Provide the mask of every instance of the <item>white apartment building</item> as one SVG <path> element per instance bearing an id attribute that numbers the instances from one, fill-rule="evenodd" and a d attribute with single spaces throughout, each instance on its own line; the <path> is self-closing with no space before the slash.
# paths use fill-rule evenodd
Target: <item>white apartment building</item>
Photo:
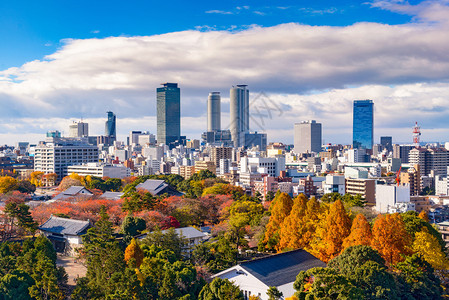
<path id="1" fill-rule="evenodd" d="M 322 182 L 323 186 L 324 194 L 333 193 L 335 192 L 340 194 L 343 195 L 345 194 L 345 176 L 339 175 L 327 175 L 325 181 Z"/>
<path id="2" fill-rule="evenodd" d="M 410 202 L 410 186 L 408 185 L 399 186 L 393 185 L 385 185 L 376 184 L 376 211 L 380 213 L 401 213 L 415 209 L 415 204 Z"/>
<path id="3" fill-rule="evenodd" d="M 57 180 L 60 181 L 64 177 L 68 175 L 68 166 L 79 165 L 86 163 L 98 161 L 98 147 L 84 143 L 81 141 L 66 139 L 60 139 L 53 139 L 52 142 L 40 142 L 40 144 L 36 146 L 35 151 L 34 171 L 40 171 L 46 174 L 52 173 L 56 173 L 58 176 Z"/>
<path id="4" fill-rule="evenodd" d="M 256 173 L 267 174 L 274 177 L 279 176 L 281 171 L 285 171 L 285 157 L 275 157 L 277 158 L 269 157 L 242 157 L 240 161 L 240 173 Z"/>
<path id="5" fill-rule="evenodd" d="M 131 170 L 122 165 L 117 165 L 98 163 L 85 163 L 87 164 L 69 166 L 67 169 L 67 174 L 76 173 L 82 176 L 93 176 L 103 178 L 101 177 L 117 178 L 122 179 L 131 176 Z"/>

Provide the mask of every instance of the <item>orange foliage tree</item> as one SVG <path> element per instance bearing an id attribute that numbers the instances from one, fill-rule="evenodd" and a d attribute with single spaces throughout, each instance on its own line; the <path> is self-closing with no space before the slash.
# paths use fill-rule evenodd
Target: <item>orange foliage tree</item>
<path id="1" fill-rule="evenodd" d="M 285 193 L 277 194 L 270 207 L 271 215 L 268 223 L 266 227 L 265 236 L 263 243 L 265 244 L 267 249 L 274 250 L 279 241 L 279 232 L 283 222 L 290 213 L 293 205 L 293 201 L 289 195 Z"/>
<path id="2" fill-rule="evenodd" d="M 143 251 L 140 247 L 135 239 L 133 238 L 130 243 L 125 250 L 124 259 L 127 263 L 132 258 L 134 259 L 137 267 L 138 269 L 142 263 L 144 258 L 144 254 Z"/>
<path id="3" fill-rule="evenodd" d="M 431 222 L 430 221 L 427 214 L 425 210 L 423 210 L 419 213 L 418 217 L 427 222 Z"/>
<path id="4" fill-rule="evenodd" d="M 316 233 L 309 247 L 305 248 L 320 259 L 326 262 L 340 254 L 342 250 L 342 245 L 345 238 L 350 235 L 351 227 L 351 220 L 348 215 L 341 200 L 338 200 L 331 204 L 331 205 L 328 213 L 324 215 L 317 227 Z"/>
<path id="5" fill-rule="evenodd" d="M 358 214 L 355 218 L 352 225 L 350 234 L 343 242 L 343 250 L 351 246 L 362 245 L 367 245 L 367 246 L 371 245 L 372 238 L 372 234 L 371 227 L 366 218 L 363 214 Z"/>
<path id="6" fill-rule="evenodd" d="M 411 247 L 412 238 L 407 232 L 401 217 L 399 214 L 388 214 L 386 215 L 379 215 L 375 221 L 372 232 L 373 234 L 372 247 L 378 251 L 388 264 L 395 264 L 404 260 L 404 255 L 412 254 Z"/>
<path id="7" fill-rule="evenodd" d="M 302 194 L 298 196 L 292 201 L 294 202 L 290 213 L 284 221 L 280 230 L 280 239 L 279 243 L 275 247 L 278 252 L 287 249 L 293 249 L 302 248 L 306 245 L 303 239 L 305 226 L 305 221 L 307 202 L 306 195 Z"/>

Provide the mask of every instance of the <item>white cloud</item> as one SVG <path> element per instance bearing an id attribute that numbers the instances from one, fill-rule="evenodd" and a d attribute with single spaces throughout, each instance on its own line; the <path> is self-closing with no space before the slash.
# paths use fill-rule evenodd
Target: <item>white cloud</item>
<path id="1" fill-rule="evenodd" d="M 229 11 L 217 10 L 209 10 L 204 13 L 213 14 L 220 14 L 229 15 L 233 14 L 233 13 Z"/>
<path id="2" fill-rule="evenodd" d="M 417 7 L 396 2 L 383 3 L 376 1 L 373 6 L 397 11 L 401 9 L 416 16 L 415 22 L 402 25 L 389 25 L 374 23 L 360 23 L 345 27 L 311 26 L 290 23 L 266 28 L 251 26 L 245 30 L 217 31 L 212 28 L 170 33 L 160 35 L 77 40 L 67 38 L 59 50 L 41 60 L 32 61 L 18 67 L 0 71 L 0 133 L 12 135 L 24 132 L 35 133 L 52 129 L 64 129 L 66 125 L 48 120 L 73 118 L 98 119 L 101 132 L 106 110 L 117 112 L 119 133 L 125 134 L 131 124 L 138 130 L 155 130 L 155 90 L 161 82 L 178 82 L 182 91 L 182 110 L 184 134 L 199 134 L 205 127 L 206 98 L 209 91 L 221 91 L 225 99 L 232 84 L 247 83 L 254 96 L 263 91 L 284 109 L 283 115 L 266 122 L 265 129 L 275 138 L 291 141 L 291 129 L 294 122 L 304 119 L 314 118 L 323 123 L 326 140 L 350 142 L 351 129 L 351 100 L 369 98 L 376 101 L 376 132 L 384 134 L 392 132 L 398 135 L 398 139 L 408 139 L 409 129 L 415 120 L 423 124 L 423 128 L 433 128 L 428 139 L 444 139 L 444 133 L 439 129 L 449 127 L 449 123 L 446 119 L 449 95 L 449 45 L 448 24 L 441 19 L 449 14 L 447 5 L 433 2 Z M 41 120 L 46 126 L 33 128 L 31 120 Z M 25 124 L 16 128 L 6 128 L 4 124 Z"/>

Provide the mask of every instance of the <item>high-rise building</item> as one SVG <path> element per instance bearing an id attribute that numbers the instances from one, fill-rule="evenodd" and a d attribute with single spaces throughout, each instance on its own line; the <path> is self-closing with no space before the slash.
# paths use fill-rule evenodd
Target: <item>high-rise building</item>
<path id="1" fill-rule="evenodd" d="M 139 136 L 143 133 L 140 131 L 130 131 L 128 141 L 129 141 L 129 145 L 136 144 L 136 145 L 139 144 Z"/>
<path id="2" fill-rule="evenodd" d="M 249 131 L 249 90 L 247 89 L 247 85 L 238 85 L 235 87 L 233 86 L 230 90 L 230 129 L 233 142 L 235 147 L 243 146 L 245 142 L 244 139 L 245 138 L 244 133 Z"/>
<path id="3" fill-rule="evenodd" d="M 297 153 L 309 153 L 313 152 L 317 153 L 321 152 L 322 140 L 322 125 L 314 120 L 310 120 L 308 121 L 304 121 L 299 123 L 295 123 L 294 128 L 294 151 Z"/>
<path id="4" fill-rule="evenodd" d="M 374 105 L 372 100 L 355 100 L 353 104 L 353 148 L 359 148 L 372 149 L 373 143 L 373 107 Z"/>
<path id="5" fill-rule="evenodd" d="M 393 151 L 392 141 L 392 137 L 390 136 L 381 136 L 380 139 L 380 143 L 385 150 L 386 148 L 389 152 Z"/>
<path id="6" fill-rule="evenodd" d="M 219 131 L 221 128 L 221 99 L 220 92 L 211 92 L 208 97 L 207 108 L 207 130 L 208 132 L 215 131 Z"/>
<path id="7" fill-rule="evenodd" d="M 399 145 L 395 144 L 393 147 L 393 158 L 399 158 L 401 161 L 401 163 L 405 164 L 409 163 L 409 151 L 415 148 L 413 145 Z"/>
<path id="8" fill-rule="evenodd" d="M 108 118 L 105 124 L 105 136 L 109 137 L 111 138 L 112 136 L 114 141 L 116 137 L 116 116 L 113 112 L 109 111 L 107 112 Z"/>
<path id="9" fill-rule="evenodd" d="M 177 83 L 162 83 L 163 87 L 157 88 L 157 142 L 160 143 L 169 144 L 180 140 L 180 90 Z"/>
<path id="10" fill-rule="evenodd" d="M 245 132 L 244 135 L 244 144 L 245 148 L 258 147 L 260 151 L 265 151 L 267 146 L 267 134 L 265 133 L 251 132 Z"/>
<path id="11" fill-rule="evenodd" d="M 223 159 L 227 159 L 231 160 L 232 159 L 233 149 L 230 147 L 212 147 L 210 150 L 210 160 L 214 162 L 217 167 L 220 165 L 220 160 Z"/>
<path id="12" fill-rule="evenodd" d="M 78 165 L 91 162 L 98 162 L 98 149 L 96 146 L 90 145 L 81 139 L 79 140 L 67 138 L 50 138 L 49 142 L 41 142 L 35 149 L 35 153 L 34 170 L 44 172 L 45 174 L 54 173 L 58 175 L 57 181 L 61 181 L 63 177 L 68 175 L 68 166 Z"/>
<path id="13" fill-rule="evenodd" d="M 409 163 L 413 165 L 419 165 L 420 176 L 429 176 L 433 177 L 437 175 L 442 176 L 447 176 L 448 158 L 448 151 L 444 148 L 425 148 L 417 147 L 409 151 Z"/>
<path id="14" fill-rule="evenodd" d="M 88 123 L 85 123 L 81 121 L 79 122 L 72 122 L 74 123 L 69 126 L 69 137 L 87 137 L 88 135 Z"/>

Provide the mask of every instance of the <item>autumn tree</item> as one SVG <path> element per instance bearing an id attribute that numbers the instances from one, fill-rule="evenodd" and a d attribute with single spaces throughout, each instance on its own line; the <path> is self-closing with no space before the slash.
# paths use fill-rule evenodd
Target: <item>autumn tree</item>
<path id="1" fill-rule="evenodd" d="M 418 217 L 423 220 L 427 222 L 429 222 L 429 219 L 427 214 L 425 210 L 423 210 L 419 213 Z"/>
<path id="2" fill-rule="evenodd" d="M 69 187 L 74 186 L 82 186 L 82 184 L 80 180 L 74 179 L 68 176 L 65 176 L 61 181 L 58 187 L 59 192 L 60 191 L 64 191 L 68 189 Z"/>
<path id="3" fill-rule="evenodd" d="M 388 214 L 386 215 L 379 215 L 375 221 L 372 232 L 373 234 L 372 247 L 378 251 L 388 264 L 394 264 L 403 260 L 403 255 L 407 255 L 411 253 L 411 248 L 410 248 L 412 239 L 405 229 L 404 223 L 399 214 Z"/>
<path id="4" fill-rule="evenodd" d="M 42 184 L 42 178 L 44 174 L 44 172 L 39 171 L 35 171 L 30 174 L 30 182 L 36 186 L 41 186 Z"/>
<path id="5" fill-rule="evenodd" d="M 426 229 L 421 230 L 423 231 L 415 233 L 415 239 L 412 246 L 414 252 L 419 254 L 436 270 L 445 270 L 449 269 L 449 261 L 445 253 L 441 249 L 440 245 L 438 241 L 432 234 L 428 233 Z"/>
<path id="6" fill-rule="evenodd" d="M 276 247 L 276 251 L 281 251 L 284 249 L 292 249 L 303 248 L 308 244 L 306 240 L 304 240 L 305 229 L 305 219 L 306 213 L 307 199 L 304 194 L 301 194 L 293 200 L 294 202 L 290 213 L 285 219 L 280 230 L 280 241 Z"/>
<path id="7" fill-rule="evenodd" d="M 0 194 L 4 194 L 14 190 L 18 182 L 15 178 L 8 176 L 1 176 L 0 179 Z"/>
<path id="8" fill-rule="evenodd" d="M 266 227 L 264 242 L 266 248 L 270 250 L 274 250 L 280 239 L 279 232 L 283 222 L 287 217 L 290 213 L 293 205 L 293 201 L 289 195 L 285 193 L 277 194 L 270 207 L 271 214 L 270 219 Z"/>
<path id="9" fill-rule="evenodd" d="M 339 254 L 343 249 L 342 245 L 345 238 L 350 235 L 351 225 L 351 221 L 345 209 L 341 200 L 338 200 L 331 204 L 329 211 L 321 221 L 317 228 L 315 236 L 309 247 L 305 249 L 310 249 L 312 253 L 322 260 L 326 262 Z"/>
<path id="10" fill-rule="evenodd" d="M 353 221 L 351 228 L 351 232 L 349 236 L 343 241 L 343 249 L 346 249 L 347 247 L 359 245 L 370 245 L 372 240 L 372 234 L 371 227 L 366 218 L 363 214 L 358 214 Z"/>
<path id="11" fill-rule="evenodd" d="M 138 269 L 143 262 L 144 254 L 142 250 L 136 240 L 136 239 L 133 238 L 130 243 L 125 250 L 124 259 L 128 264 L 130 260 L 130 259 L 133 258 Z"/>

